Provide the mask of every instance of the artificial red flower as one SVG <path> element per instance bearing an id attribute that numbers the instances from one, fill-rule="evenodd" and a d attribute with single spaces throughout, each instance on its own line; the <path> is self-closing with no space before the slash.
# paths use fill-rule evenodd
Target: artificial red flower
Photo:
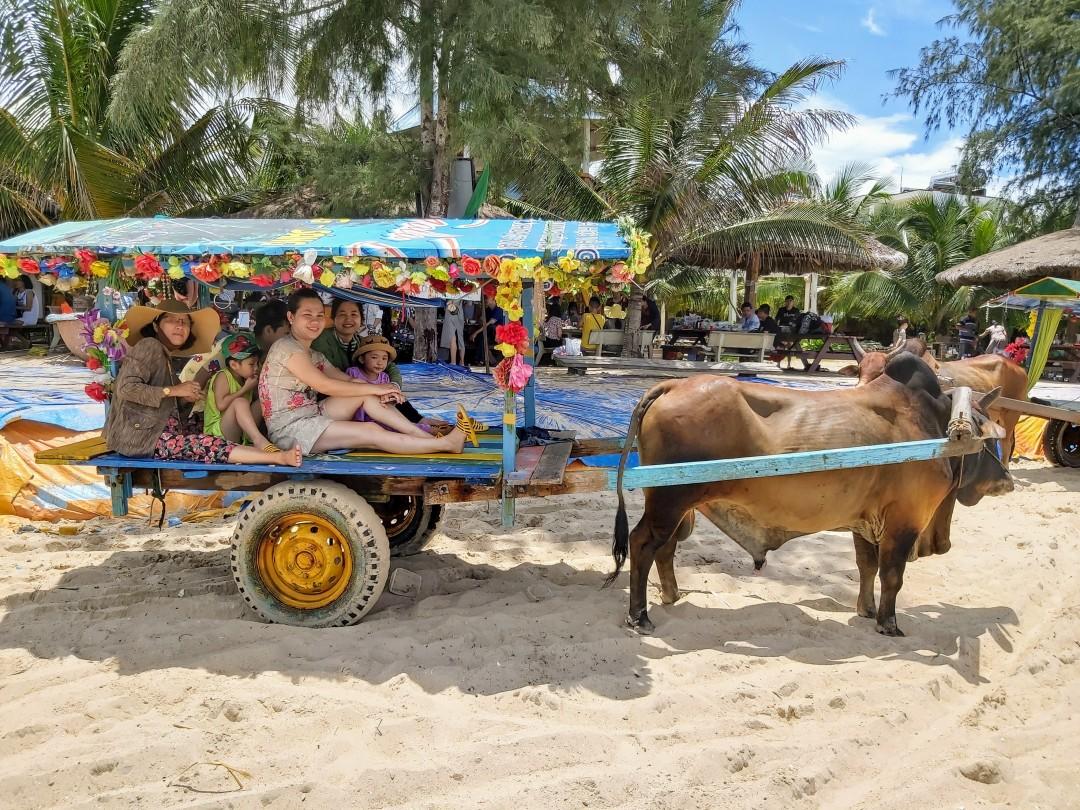
<path id="1" fill-rule="evenodd" d="M 267 275 L 255 275 L 250 280 L 251 283 L 259 287 L 266 288 L 273 286 L 274 282 L 274 277 Z"/>
<path id="2" fill-rule="evenodd" d="M 40 274 L 40 267 L 38 262 L 29 258 L 23 258 L 18 260 L 18 267 L 23 273 L 30 274 Z"/>
<path id="3" fill-rule="evenodd" d="M 500 258 L 496 256 L 490 255 L 485 257 L 482 263 L 482 270 L 488 275 L 493 277 L 497 275 L 501 262 Z"/>
<path id="4" fill-rule="evenodd" d="M 442 263 L 440 261 L 437 257 L 429 256 L 424 259 L 424 264 L 429 268 L 433 268 L 438 266 Z"/>
<path id="5" fill-rule="evenodd" d="M 461 259 L 461 269 L 469 276 L 476 276 L 481 274 L 483 268 L 479 260 L 467 256 Z"/>
<path id="6" fill-rule="evenodd" d="M 134 261 L 136 279 L 149 280 L 161 277 L 165 270 L 153 254 L 144 253 L 136 257 Z"/>
<path id="7" fill-rule="evenodd" d="M 519 353 L 523 354 L 527 352 L 529 344 L 529 339 L 528 332 L 522 324 L 517 322 L 509 322 L 506 324 L 497 326 L 495 332 L 496 342 L 512 345 Z"/>
<path id="8" fill-rule="evenodd" d="M 428 282 L 433 289 L 441 293 L 446 293 L 448 288 L 448 283 L 442 280 L 431 278 Z"/>
<path id="9" fill-rule="evenodd" d="M 103 368 L 103 364 L 94 356 L 87 357 L 86 363 L 86 367 L 92 371 L 98 371 Z"/>
<path id="10" fill-rule="evenodd" d="M 75 256 L 82 273 L 87 276 L 91 275 L 91 265 L 97 258 L 96 254 L 92 251 L 84 249 L 76 249 Z"/>
<path id="11" fill-rule="evenodd" d="M 360 281 L 360 284 L 362 287 L 370 289 L 374 286 L 374 278 L 369 274 L 362 277 Z"/>
<path id="12" fill-rule="evenodd" d="M 84 388 L 84 392 L 92 399 L 97 402 L 106 402 L 109 398 L 109 393 L 103 384 L 99 382 L 94 382 L 87 384 Z"/>
<path id="13" fill-rule="evenodd" d="M 563 294 L 561 290 L 557 284 L 553 284 L 551 288 L 547 291 L 549 296 L 553 298 L 559 297 Z"/>
<path id="14" fill-rule="evenodd" d="M 200 281 L 207 283 L 211 283 L 218 280 L 221 276 L 220 270 L 218 269 L 216 257 L 211 257 L 208 261 L 198 263 L 193 266 L 191 271 L 193 276 Z"/>

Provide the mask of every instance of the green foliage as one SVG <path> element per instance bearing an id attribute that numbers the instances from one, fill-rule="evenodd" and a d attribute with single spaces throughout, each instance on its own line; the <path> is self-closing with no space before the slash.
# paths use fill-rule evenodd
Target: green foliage
<path id="1" fill-rule="evenodd" d="M 869 222 L 880 241 L 908 254 L 908 265 L 899 271 L 872 271 L 840 275 L 831 280 L 823 296 L 828 310 L 838 317 L 893 320 L 900 314 L 906 315 L 915 327 L 942 334 L 969 308 L 992 297 L 993 291 L 977 287 L 956 288 L 936 282 L 937 274 L 963 261 L 999 248 L 1007 243 L 999 211 L 953 196 L 936 197 L 928 193 L 900 204 L 886 204 L 873 209 Z"/>
<path id="2" fill-rule="evenodd" d="M 249 170 L 256 164 L 259 148 L 247 121 L 270 102 L 228 101 L 195 114 L 180 100 L 158 97 L 155 105 L 119 118 L 109 113 L 120 57 L 127 43 L 151 18 L 153 4 L 145 0 L 0 0 L 0 231 L 15 232 L 58 218 L 74 219 L 229 209 L 241 203 Z"/>
<path id="3" fill-rule="evenodd" d="M 897 81 L 895 95 L 909 100 L 914 111 L 923 113 L 928 131 L 966 125 L 971 129 L 962 165 L 969 177 L 980 169 L 995 169 L 1006 176 L 1016 175 L 1011 184 L 1024 192 L 1039 190 L 1041 198 L 1057 205 L 1080 190 L 1080 18 L 1075 0 L 954 0 L 958 11 L 942 22 L 957 33 L 942 38 L 922 49 L 918 66 L 892 71 Z"/>

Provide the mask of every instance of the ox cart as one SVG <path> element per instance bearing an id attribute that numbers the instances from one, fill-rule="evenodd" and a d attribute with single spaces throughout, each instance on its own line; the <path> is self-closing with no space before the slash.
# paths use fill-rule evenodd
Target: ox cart
<path id="1" fill-rule="evenodd" d="M 516 499 L 616 489 L 617 469 L 581 463 L 582 459 L 622 451 L 623 438 L 585 439 L 553 431 L 540 446 L 522 444 L 518 429 L 519 392 L 524 431 L 536 426 L 535 377 L 521 392 L 505 391 L 502 423 L 480 434 L 480 444 L 459 455 L 403 456 L 365 451 L 307 458 L 299 468 L 167 461 L 110 454 L 100 436 L 37 454 L 41 463 L 94 466 L 110 487 L 114 515 L 125 516 L 133 490 L 146 488 L 159 495 L 170 489 L 252 493 L 233 531 L 231 567 L 238 590 L 257 613 L 270 621 L 310 627 L 342 626 L 356 623 L 375 605 L 387 583 L 392 556 L 417 552 L 433 533 L 444 504 L 499 500 L 503 526 L 513 526 Z M 67 223 L 0 244 L 0 254 L 67 256 L 83 250 L 123 263 L 132 256 L 293 255 L 287 282 L 320 280 L 335 287 L 334 278 L 313 279 L 312 266 L 321 258 L 337 272 L 359 274 L 349 258 L 422 261 L 433 270 L 449 260 L 462 267 L 470 259 L 499 258 L 488 274 L 505 276 L 505 260 L 565 257 L 563 285 L 575 271 L 588 282 L 598 263 L 633 261 L 633 240 L 607 224 L 461 221 L 120 220 L 102 223 Z M 922 461 L 977 453 L 985 442 L 962 429 L 943 438 L 762 456 L 626 468 L 621 485 L 636 488 L 791 475 Z M 542 300 L 539 270 L 529 279 L 502 281 L 517 296 L 525 330 L 532 336 Z"/>

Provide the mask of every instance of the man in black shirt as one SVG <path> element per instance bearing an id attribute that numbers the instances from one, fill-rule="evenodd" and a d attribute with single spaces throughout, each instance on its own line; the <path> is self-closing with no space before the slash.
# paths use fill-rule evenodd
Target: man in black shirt
<path id="1" fill-rule="evenodd" d="M 771 317 L 770 312 L 770 305 L 766 304 L 762 304 L 758 309 L 756 313 L 760 322 L 760 331 L 777 335 L 780 333 L 780 328 L 776 320 Z"/>
<path id="2" fill-rule="evenodd" d="M 787 334 L 794 332 L 799 319 L 800 311 L 795 304 L 793 296 L 789 295 L 785 297 L 783 306 L 779 311 L 775 320 L 781 332 Z"/>

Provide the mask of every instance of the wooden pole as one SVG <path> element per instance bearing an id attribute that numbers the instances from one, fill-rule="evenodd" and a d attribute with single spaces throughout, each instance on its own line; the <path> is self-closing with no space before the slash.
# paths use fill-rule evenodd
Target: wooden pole
<path id="1" fill-rule="evenodd" d="M 530 354 L 525 360 L 535 369 L 524 390 L 524 427 L 529 428 L 534 427 L 536 422 L 535 404 L 536 376 L 535 372 L 536 364 L 536 341 L 535 330 L 536 318 L 535 307 L 536 303 L 543 300 L 543 291 L 536 291 L 535 284 L 531 281 L 524 281 L 522 297 L 524 316 L 524 326 L 529 336 Z"/>

